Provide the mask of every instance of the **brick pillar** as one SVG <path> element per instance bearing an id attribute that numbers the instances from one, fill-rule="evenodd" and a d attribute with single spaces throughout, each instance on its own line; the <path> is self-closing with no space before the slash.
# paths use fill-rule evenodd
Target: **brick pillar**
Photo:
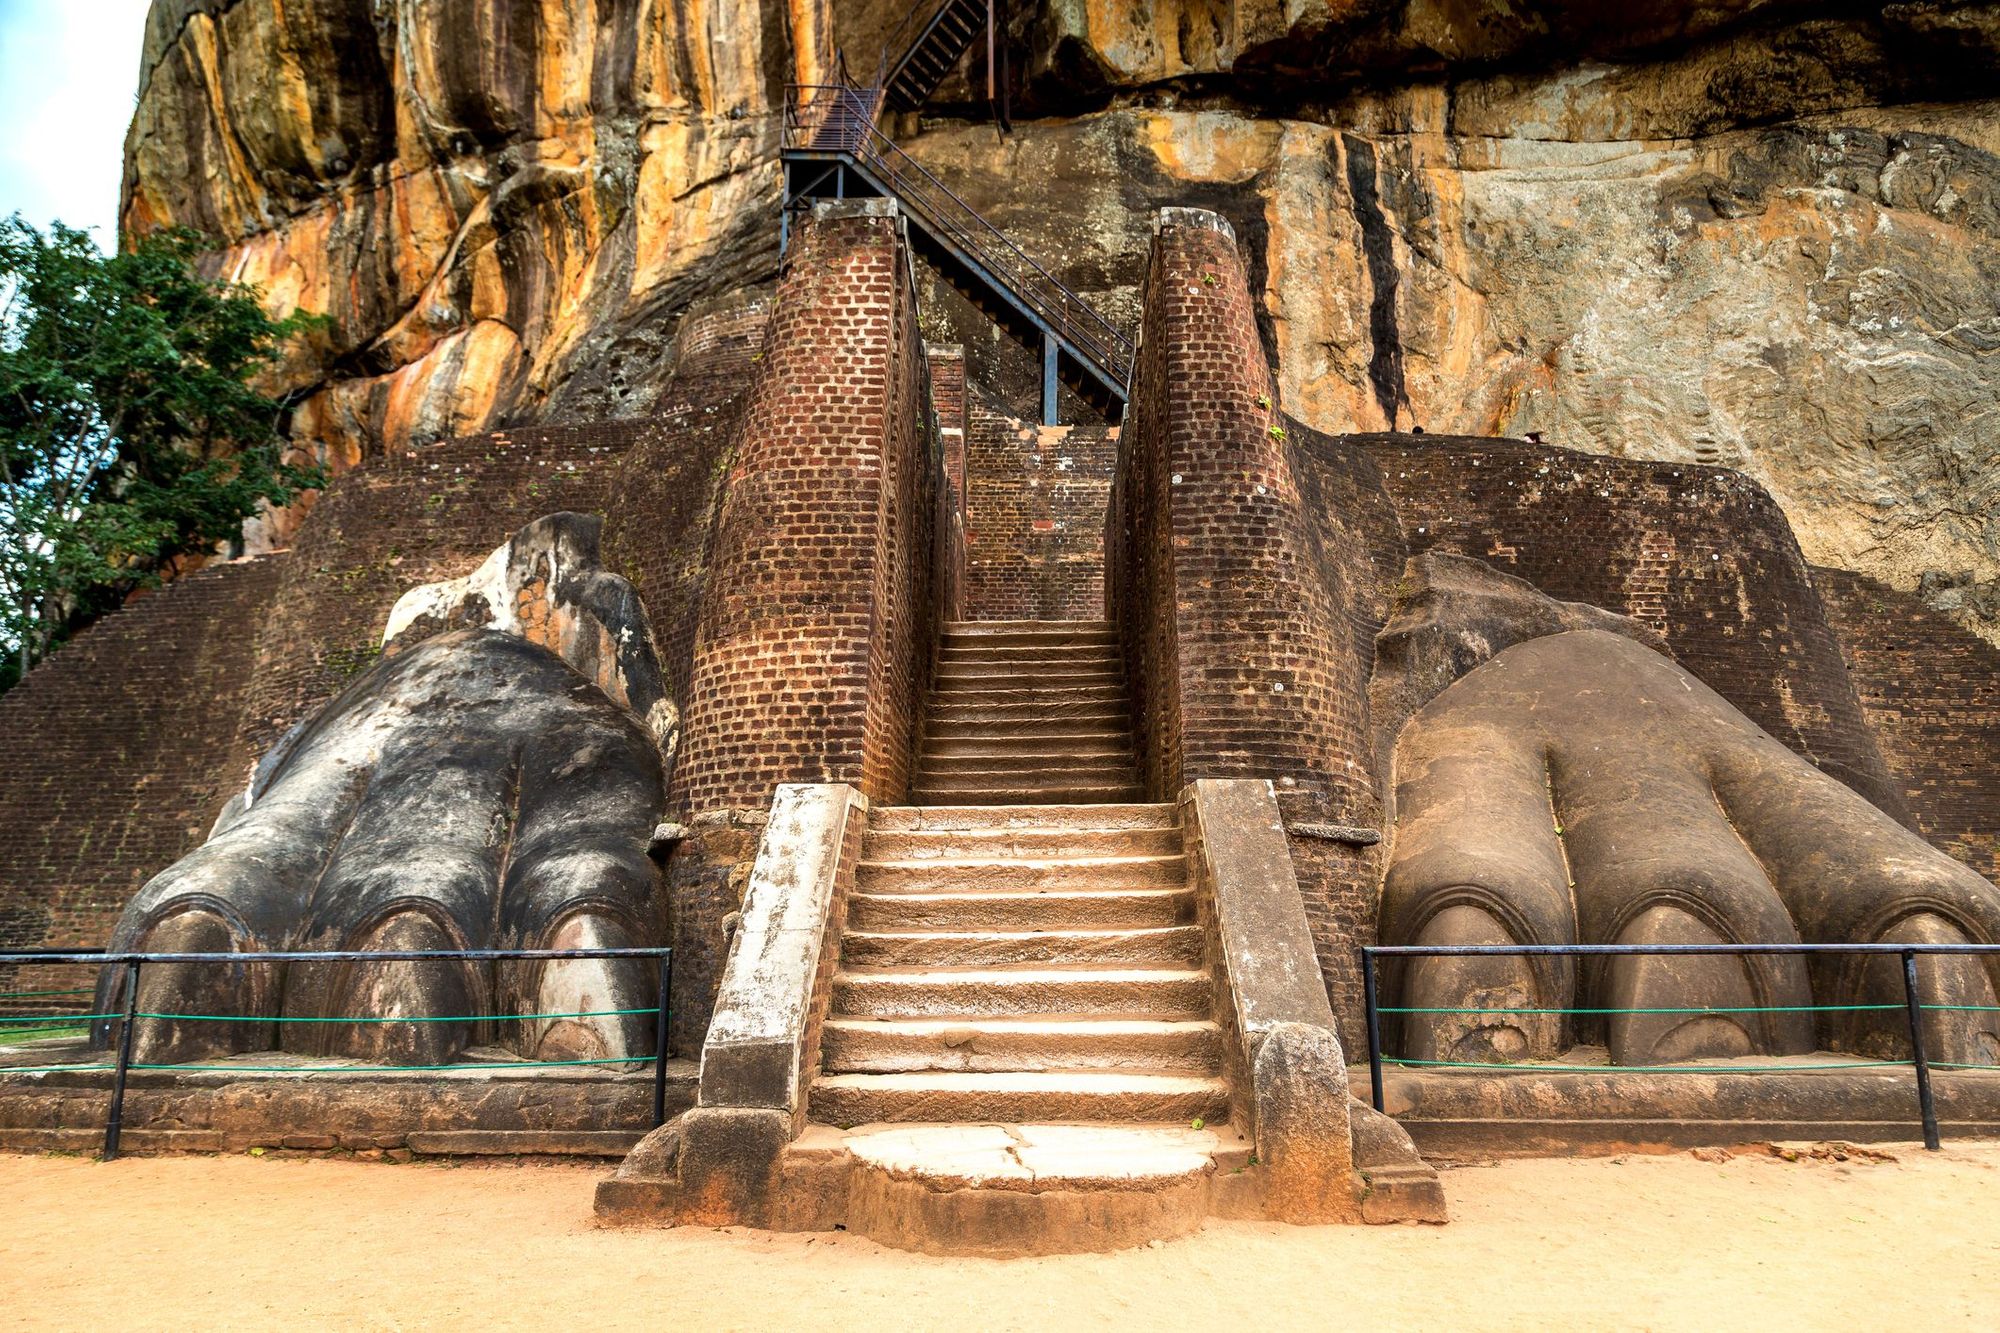
<path id="1" fill-rule="evenodd" d="M 964 508 L 967 410 L 965 354 L 962 345 L 928 345 L 927 356 L 930 366 L 932 399 L 937 418 L 946 476 L 954 508 L 962 515 Z"/>
<path id="2" fill-rule="evenodd" d="M 1367 653 L 1357 651 L 1351 610 L 1368 570 L 1348 577 L 1326 551 L 1325 528 L 1344 517 L 1304 514 L 1291 436 L 1298 428 L 1281 414 L 1234 235 L 1223 218 L 1197 209 L 1166 209 L 1160 215 L 1150 258 L 1140 344 L 1107 537 L 1109 599 L 1132 673 L 1143 769 L 1154 799 L 1172 799 L 1186 783 L 1205 778 L 1267 778 L 1277 785 L 1327 986 L 1352 1042 L 1357 982 L 1353 948 L 1372 939 L 1376 874 L 1372 851 L 1324 833 L 1374 824 L 1379 818 L 1366 713 Z"/>
<path id="3" fill-rule="evenodd" d="M 960 345 L 927 345 L 932 400 L 937 419 L 946 489 L 939 514 L 939 556 L 935 573 L 941 582 L 940 594 L 941 613 L 945 619 L 960 619 L 966 614 L 964 586 L 966 571 L 968 405 L 965 354 Z"/>
<path id="4" fill-rule="evenodd" d="M 724 920 L 738 906 L 764 811 L 779 783 L 849 783 L 878 803 L 901 800 L 907 787 L 916 710 L 935 637 L 935 528 L 944 486 L 932 431 L 929 383 L 900 221 L 888 200 L 823 201 L 795 236 L 758 371 L 738 431 L 713 545 L 683 715 L 683 745 L 670 800 L 689 831 L 668 864 L 675 956 L 674 1046 L 690 1051 L 705 1031 L 726 950 Z"/>

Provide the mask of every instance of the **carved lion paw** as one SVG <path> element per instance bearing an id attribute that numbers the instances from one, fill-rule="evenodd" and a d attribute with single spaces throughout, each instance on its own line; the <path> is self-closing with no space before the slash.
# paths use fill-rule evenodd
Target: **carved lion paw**
<path id="1" fill-rule="evenodd" d="M 652 960 L 314 963 L 255 962 L 257 952 L 613 948 L 649 945 L 663 937 L 649 839 L 664 806 L 664 758 L 673 710 L 658 687 L 649 631 L 628 585 L 596 568 L 596 520 L 559 514 L 530 525 L 482 567 L 478 577 L 411 595 L 438 632 L 411 645 L 410 614 L 392 620 L 387 657 L 276 747 L 204 845 L 150 881 L 128 905 L 111 942 L 115 951 L 243 953 L 241 965 L 155 964 L 143 968 L 139 1008 L 152 1014 L 247 1015 L 247 1023 L 153 1017 L 135 1025 L 140 1060 L 172 1063 L 268 1048 L 404 1064 L 445 1064 L 469 1046 L 502 1045 L 535 1060 L 620 1060 L 652 1053 L 658 973 Z M 99 1012 L 117 1012 L 122 969 L 109 968 L 98 986 Z"/>
<path id="2" fill-rule="evenodd" d="M 1507 647 L 1430 699 L 1400 732 L 1395 748 L 1397 820 L 1379 923 L 1384 944 L 1832 942 L 1948 943 L 2000 941 L 2000 891 L 1783 746 L 1671 660 L 1619 633 L 1592 628 L 1551 634 Z M 1908 1053 L 1901 964 L 1896 956 L 1649 956 L 1597 958 L 1415 957 L 1388 975 L 1392 1006 L 1414 1010 L 1401 1021 L 1402 1050 L 1409 1059 L 1482 1061 L 1550 1057 L 1579 1042 L 1603 1043 L 1620 1065 L 1836 1049 L 1895 1059 Z M 1984 1063 L 2000 1061 L 2000 1014 L 1965 1008 L 1930 1012 L 1925 1036 L 1932 1059 Z M 2000 959 L 1936 956 L 1919 959 L 1927 1004 L 1995 1007 Z M 1448 1012 L 1505 1009 L 1629 1011 L 1603 1014 Z"/>

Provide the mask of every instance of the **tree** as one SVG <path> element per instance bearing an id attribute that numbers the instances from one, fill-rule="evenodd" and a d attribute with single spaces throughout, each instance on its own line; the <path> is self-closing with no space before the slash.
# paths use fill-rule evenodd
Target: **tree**
<path id="1" fill-rule="evenodd" d="M 210 553 L 234 539 L 262 504 L 281 505 L 324 480 L 319 470 L 284 463 L 281 428 L 290 403 L 252 388 L 253 377 L 275 364 L 286 342 L 320 321 L 301 313 L 276 321 L 265 314 L 256 289 L 205 279 L 194 267 L 203 239 L 186 229 L 154 233 L 120 254 L 104 256 L 84 232 L 55 223 L 45 235 L 16 216 L 0 224 L 0 647 L 6 654 L 0 689 L 26 673 L 70 632 L 162 577 L 182 557 Z"/>

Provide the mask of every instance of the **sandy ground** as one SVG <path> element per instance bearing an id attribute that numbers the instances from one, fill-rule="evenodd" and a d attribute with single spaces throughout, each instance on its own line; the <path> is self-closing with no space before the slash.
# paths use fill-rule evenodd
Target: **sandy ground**
<path id="1" fill-rule="evenodd" d="M 1312 1327 L 1607 1328 L 1994 1327 L 2000 1320 L 2000 1143 L 1930 1153 L 1895 1146 L 1892 1161 L 1757 1156 L 1515 1162 L 1446 1173 L 1455 1221 L 1445 1228 L 1297 1228 L 1219 1223 L 1197 1236 L 1121 1254 L 1010 1261 L 930 1259 L 845 1236 L 777 1236 L 741 1231 L 610 1231 L 593 1228 L 589 1204 L 597 1170 L 564 1166 L 460 1166 L 240 1157 L 129 1159 L 107 1165 L 77 1158 L 0 1156 L 0 1325 L 133 1328 L 294 1324 L 390 1327 L 581 1325 L 602 1327 L 900 1329 L 1142 1327 L 1149 1330 Z"/>

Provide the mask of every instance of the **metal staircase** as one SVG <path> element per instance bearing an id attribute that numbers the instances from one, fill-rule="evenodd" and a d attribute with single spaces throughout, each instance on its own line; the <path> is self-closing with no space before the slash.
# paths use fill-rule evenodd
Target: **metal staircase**
<path id="1" fill-rule="evenodd" d="M 876 122 L 885 108 L 915 109 L 927 97 L 963 53 L 988 10 L 986 0 L 943 0 L 923 21 L 906 24 L 917 36 L 898 59 L 884 62 L 876 84 L 865 87 L 850 81 L 789 87 L 783 146 L 785 240 L 792 215 L 818 198 L 889 197 L 929 243 L 946 274 L 996 319 L 1041 341 L 1042 421 L 1058 425 L 1057 390 L 1066 358 L 1085 391 L 1109 397 L 1114 407 L 1126 402 L 1135 344 L 882 132 Z"/>
<path id="2" fill-rule="evenodd" d="M 920 110 L 984 27 L 989 33 L 989 52 L 995 17 L 992 0 L 944 0 L 926 19 L 923 7 L 915 8 L 885 49 L 903 49 L 893 66 L 887 66 L 877 83 L 885 90 L 887 104 L 890 110 L 912 112 Z M 989 53 L 988 70 L 990 83 L 992 64 Z"/>

